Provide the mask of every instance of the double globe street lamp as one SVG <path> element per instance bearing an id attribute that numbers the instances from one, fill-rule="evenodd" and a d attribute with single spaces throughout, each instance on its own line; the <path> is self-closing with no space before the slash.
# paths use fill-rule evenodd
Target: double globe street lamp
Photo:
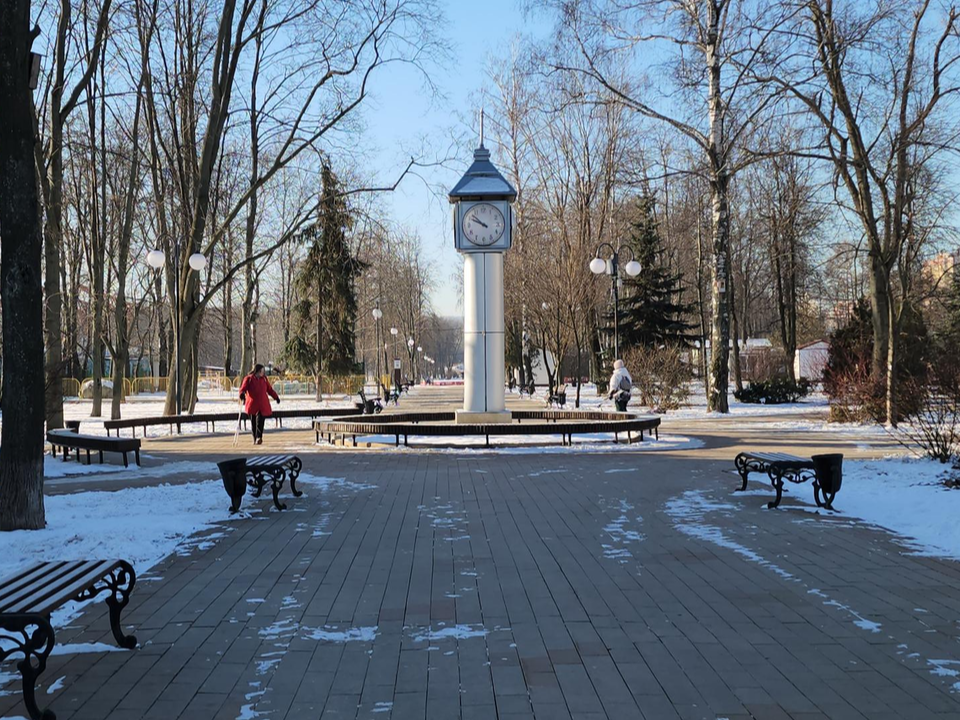
<path id="1" fill-rule="evenodd" d="M 604 242 L 598 246 L 594 257 L 589 264 L 590 271 L 597 275 L 606 274 L 611 277 L 614 306 L 614 359 L 620 358 L 619 343 L 619 298 L 620 278 L 619 263 L 623 252 L 628 252 L 630 257 L 624 268 L 628 275 L 632 277 L 638 276 L 642 269 L 640 263 L 635 260 L 632 249 L 628 246 L 621 246 L 614 248 L 610 243 Z M 602 258 L 601 254 L 605 249 L 610 252 L 608 256 Z"/>
<path id="2" fill-rule="evenodd" d="M 390 333 L 393 337 L 394 343 L 394 351 L 393 372 L 392 374 L 395 387 L 399 390 L 400 384 L 400 357 L 398 353 L 398 338 L 399 330 L 395 327 L 390 327 Z"/>
<path id="3" fill-rule="evenodd" d="M 178 416 L 182 414 L 181 344 L 182 316 L 182 307 L 180 295 L 180 250 L 178 242 L 173 249 L 174 305 L 175 352 L 176 412 Z M 166 255 L 161 249 L 155 249 L 148 252 L 146 259 L 147 264 L 153 269 L 158 271 L 162 269 L 166 263 Z M 202 254 L 198 252 L 190 255 L 188 259 L 188 265 L 191 270 L 199 272 L 205 268 L 208 259 Z"/>
<path id="4" fill-rule="evenodd" d="M 375 321 L 375 330 L 376 340 L 375 344 L 376 366 L 376 382 L 378 395 L 383 398 L 382 378 L 380 360 L 380 320 L 382 319 L 383 313 L 379 306 L 379 299 L 375 307 L 372 312 L 373 317 Z"/>

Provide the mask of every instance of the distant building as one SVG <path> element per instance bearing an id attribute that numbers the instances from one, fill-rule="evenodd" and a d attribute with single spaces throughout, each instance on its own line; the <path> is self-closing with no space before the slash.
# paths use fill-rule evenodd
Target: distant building
<path id="1" fill-rule="evenodd" d="M 796 353 L 794 361 L 794 371 L 797 379 L 804 378 L 816 382 L 820 381 L 828 361 L 830 344 L 825 340 L 818 340 L 798 347 Z"/>

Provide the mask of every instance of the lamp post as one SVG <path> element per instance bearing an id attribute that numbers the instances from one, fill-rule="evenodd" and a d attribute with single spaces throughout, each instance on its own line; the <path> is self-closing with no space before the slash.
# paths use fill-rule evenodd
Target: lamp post
<path id="1" fill-rule="evenodd" d="M 407 344 L 410 357 L 410 367 L 409 369 L 412 375 L 411 382 L 414 382 L 416 378 L 416 372 L 414 350 L 415 342 L 412 337 L 408 339 Z"/>
<path id="2" fill-rule="evenodd" d="M 175 352 L 175 390 L 176 412 L 178 416 L 182 414 L 181 344 L 182 316 L 182 310 L 180 294 L 180 246 L 178 240 L 173 247 L 174 306 Z M 154 249 L 147 253 L 146 261 L 149 266 L 158 271 L 163 268 L 166 262 L 166 256 L 162 250 Z M 200 253 L 192 253 L 188 259 L 188 265 L 191 270 L 198 272 L 204 269 L 207 261 L 204 255 Z"/>
<path id="3" fill-rule="evenodd" d="M 635 260 L 632 249 L 628 246 L 621 246 L 614 248 L 610 243 L 604 242 L 597 247 L 595 257 L 589 262 L 589 269 L 598 276 L 605 273 L 611 277 L 614 306 L 614 359 L 619 358 L 619 294 L 620 278 L 619 269 L 620 255 L 625 251 L 629 252 L 630 258 L 624 268 L 631 277 L 637 276 L 641 271 L 641 264 Z M 601 257 L 601 253 L 606 248 L 610 254 L 606 257 Z"/>
<path id="4" fill-rule="evenodd" d="M 398 336 L 399 330 L 395 327 L 390 327 L 390 333 L 393 337 L 394 343 L 394 363 L 393 372 L 394 384 L 397 389 L 397 395 L 399 398 L 400 378 L 399 358 L 398 351 Z"/>
<path id="5" fill-rule="evenodd" d="M 377 300 L 376 305 L 372 312 L 373 317 L 375 321 L 375 337 L 376 373 L 376 382 L 378 394 L 383 398 L 383 393 L 381 383 L 380 348 L 380 324 L 383 314 L 379 306 L 379 300 Z"/>

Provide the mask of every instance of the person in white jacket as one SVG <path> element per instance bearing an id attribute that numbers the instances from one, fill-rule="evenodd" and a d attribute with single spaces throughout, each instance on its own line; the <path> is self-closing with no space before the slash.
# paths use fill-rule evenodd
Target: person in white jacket
<path id="1" fill-rule="evenodd" d="M 618 358 L 614 363 L 614 369 L 609 382 L 609 397 L 615 401 L 616 409 L 621 412 L 626 411 L 627 406 L 631 398 L 632 384 L 632 378 L 623 361 Z"/>

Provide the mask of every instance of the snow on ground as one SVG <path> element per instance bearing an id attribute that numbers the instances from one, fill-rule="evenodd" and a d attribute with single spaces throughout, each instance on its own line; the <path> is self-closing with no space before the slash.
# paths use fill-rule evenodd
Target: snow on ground
<path id="1" fill-rule="evenodd" d="M 36 562 L 111 557 L 121 557 L 131 562 L 139 578 L 168 555 L 187 552 L 194 547 L 204 549 L 233 531 L 229 524 L 220 525 L 238 517 L 229 515 L 229 502 L 213 464 L 184 462 L 148 469 L 153 475 L 174 474 L 194 467 L 199 478 L 217 477 L 184 484 L 126 488 L 114 491 L 90 491 L 45 497 L 47 528 L 36 531 L 13 531 L 0 534 L 0 577 L 10 575 Z M 297 479 L 307 491 L 328 489 L 334 486 L 352 491 L 360 487 L 337 479 L 303 474 Z M 54 626 L 62 626 L 78 613 L 80 605 L 71 603 L 53 615 Z M 219 528 L 216 533 L 196 536 L 215 527 Z"/>
<path id="2" fill-rule="evenodd" d="M 64 420 L 81 420 L 81 432 L 85 434 L 105 434 L 102 421 L 109 419 L 110 409 L 109 400 L 104 400 L 103 417 L 91 418 L 92 401 L 75 399 L 64 401 Z M 164 396 L 157 394 L 131 396 L 121 407 L 122 419 L 163 416 Z M 224 394 L 200 394 L 194 413 L 239 413 L 240 407 L 238 398 Z M 274 402 L 273 407 L 279 409 L 313 408 L 319 406 L 313 395 L 307 396 L 285 396 L 279 405 Z M 326 395 L 321 406 L 332 408 L 354 407 L 355 396 L 341 395 Z M 312 421 L 308 418 L 284 419 L 284 427 L 300 429 L 310 429 Z M 192 423 L 181 426 L 184 434 L 206 432 L 204 423 Z M 169 434 L 169 426 L 152 426 L 147 429 L 147 436 L 163 436 Z M 230 427 L 224 422 L 217 425 L 218 430 L 227 431 Z"/>
<path id="3" fill-rule="evenodd" d="M 746 561 L 754 563 L 775 574 L 807 596 L 815 598 L 829 612 L 835 612 L 859 629 L 872 635 L 884 633 L 888 639 L 896 641 L 897 637 L 889 633 L 903 633 L 902 629 L 895 626 L 888 632 L 881 623 L 866 616 L 851 605 L 833 597 L 832 592 L 841 593 L 842 589 L 828 592 L 796 573 L 789 572 L 766 556 L 767 550 L 755 550 L 732 538 L 709 518 L 718 514 L 729 517 L 742 511 L 745 506 L 714 500 L 701 490 L 691 490 L 673 498 L 665 504 L 665 510 L 677 530 L 695 539 L 734 553 Z M 946 679 L 952 692 L 960 692 L 960 682 L 949 682 L 960 675 L 960 660 L 952 658 L 925 658 L 918 652 L 911 652 L 909 643 L 901 642 L 898 646 L 902 662 L 918 672 L 927 672 L 936 677 Z M 853 471 L 854 476 L 863 469 L 858 468 Z M 892 497 L 888 504 L 897 506 Z M 852 463 L 866 466 L 870 463 Z"/>
<path id="4" fill-rule="evenodd" d="M 421 631 L 412 634 L 411 639 L 414 643 L 448 639 L 466 639 L 484 637 L 490 632 L 481 625 L 458 624 L 454 626 L 433 628 L 429 627 Z M 500 630 L 499 626 L 494 630 Z"/>
<path id="5" fill-rule="evenodd" d="M 395 435 L 377 435 L 357 436 L 358 443 L 373 443 L 373 449 L 380 445 L 393 452 L 400 451 L 421 452 L 426 449 L 459 453 L 469 450 L 486 453 L 513 454 L 571 453 L 594 452 L 687 450 L 703 447 L 702 441 L 687 437 L 661 434 L 659 440 L 648 438 L 641 442 L 615 444 L 613 433 L 599 433 L 591 435 L 574 435 L 574 446 L 562 446 L 558 435 L 543 435 L 490 437 L 490 449 L 483 446 L 484 436 L 436 437 L 410 435 L 411 448 L 395 447 Z"/>
<path id="6" fill-rule="evenodd" d="M 740 403 L 730 394 L 730 413 L 726 415 L 708 412 L 702 384 L 692 383 L 690 387 L 690 394 L 682 407 L 662 414 L 663 418 L 688 419 L 701 419 L 711 417 L 739 417 L 806 414 L 825 417 L 828 406 L 828 398 L 821 393 L 813 393 L 801 402 L 772 405 Z M 614 403 L 605 394 L 597 395 L 597 386 L 591 383 L 582 385 L 580 399 L 580 410 L 590 410 L 615 411 Z M 642 405 L 639 400 L 639 395 L 635 393 L 627 409 L 636 412 L 652 412 L 651 408 Z M 575 409 L 576 389 L 568 385 L 566 410 Z M 548 388 L 538 388 L 532 399 L 546 404 Z M 517 397 L 517 392 L 508 393 L 507 397 Z"/>
<path id="7" fill-rule="evenodd" d="M 899 536 L 898 540 L 916 554 L 960 560 L 960 490 L 947 488 L 942 483 L 942 478 L 950 467 L 933 460 L 904 457 L 865 461 L 845 461 L 843 467 L 843 484 L 833 503 L 834 507 L 845 516 L 851 516 L 887 529 Z M 793 497 L 813 505 L 812 493 L 798 492 Z"/>

